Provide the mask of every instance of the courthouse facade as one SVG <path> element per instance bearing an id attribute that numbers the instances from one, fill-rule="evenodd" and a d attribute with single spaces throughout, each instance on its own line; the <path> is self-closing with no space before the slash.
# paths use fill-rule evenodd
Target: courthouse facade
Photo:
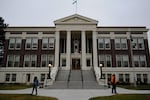
<path id="1" fill-rule="evenodd" d="M 135 77 L 135 80 L 144 84 L 150 83 L 150 59 L 147 34 L 148 30 L 145 26 L 98 26 L 98 21 L 87 17 L 76 14 L 63 18 L 54 21 L 55 26 L 49 27 L 28 27 L 7 27 L 5 35 L 5 43 L 3 64 L 0 68 L 0 83 L 31 83 L 34 77 L 37 76 L 41 83 L 46 79 L 49 72 L 48 64 L 52 64 L 51 77 L 55 81 L 60 70 L 93 70 L 95 78 L 98 81 L 101 76 L 101 71 L 103 76 L 107 81 L 110 80 L 111 74 L 115 74 L 118 82 L 123 83 L 133 83 Z"/>

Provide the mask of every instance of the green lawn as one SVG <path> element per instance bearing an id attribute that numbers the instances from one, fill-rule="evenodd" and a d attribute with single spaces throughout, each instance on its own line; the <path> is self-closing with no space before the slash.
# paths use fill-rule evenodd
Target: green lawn
<path id="1" fill-rule="evenodd" d="M 13 90 L 22 89 L 31 88 L 32 86 L 31 85 L 21 84 L 0 84 L 0 90 Z"/>
<path id="2" fill-rule="evenodd" d="M 0 100 L 58 100 L 58 99 L 50 97 L 39 96 L 35 96 L 27 94 L 0 94 Z"/>
<path id="3" fill-rule="evenodd" d="M 97 97 L 91 98 L 88 100 L 150 100 L 150 94 L 116 94 L 118 95 L 109 96 L 101 97 Z"/>
<path id="4" fill-rule="evenodd" d="M 132 85 L 118 85 L 118 87 L 129 89 L 140 90 L 150 90 L 150 85 L 138 85 L 135 87 Z"/>

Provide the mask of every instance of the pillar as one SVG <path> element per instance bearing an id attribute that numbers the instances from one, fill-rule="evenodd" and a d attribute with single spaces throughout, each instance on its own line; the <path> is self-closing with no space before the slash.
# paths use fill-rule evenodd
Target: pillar
<path id="1" fill-rule="evenodd" d="M 55 36 L 55 65 L 53 66 L 58 67 L 59 65 L 59 41 L 60 37 L 59 39 L 60 35 L 59 31 L 56 31 Z"/>
<path id="2" fill-rule="evenodd" d="M 66 53 L 67 53 L 66 56 L 66 63 L 67 67 L 66 65 L 67 69 L 70 69 L 70 61 L 71 57 L 70 59 L 71 51 L 71 32 L 69 31 L 67 31 L 67 40 Z"/>
<path id="3" fill-rule="evenodd" d="M 86 67 L 86 42 L 85 35 L 86 35 L 85 31 L 82 31 L 81 35 L 82 37 L 82 69 L 85 69 Z"/>

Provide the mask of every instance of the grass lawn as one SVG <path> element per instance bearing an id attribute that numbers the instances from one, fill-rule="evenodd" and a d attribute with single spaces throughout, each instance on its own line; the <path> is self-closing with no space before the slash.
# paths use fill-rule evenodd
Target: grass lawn
<path id="1" fill-rule="evenodd" d="M 31 85 L 21 84 L 0 84 L 0 90 L 11 90 L 24 89 L 32 87 Z"/>
<path id="2" fill-rule="evenodd" d="M 150 94 L 116 94 L 118 95 L 109 96 L 101 97 L 97 97 L 91 98 L 88 100 L 150 100 Z"/>
<path id="3" fill-rule="evenodd" d="M 137 87 L 135 87 L 132 85 L 118 85 L 118 87 L 129 89 L 140 90 L 150 90 L 150 85 L 137 85 Z"/>
<path id="4" fill-rule="evenodd" d="M 58 100 L 58 99 L 50 97 L 38 96 L 36 96 L 28 94 L 0 94 L 0 100 Z"/>

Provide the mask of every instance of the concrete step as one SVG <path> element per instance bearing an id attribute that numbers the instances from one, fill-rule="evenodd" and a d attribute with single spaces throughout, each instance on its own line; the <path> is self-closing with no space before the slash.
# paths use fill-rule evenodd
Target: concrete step
<path id="1" fill-rule="evenodd" d="M 81 70 L 72 70 L 70 74 L 69 82 L 70 81 L 82 81 Z"/>
<path id="2" fill-rule="evenodd" d="M 92 70 L 83 70 L 82 73 L 83 77 L 83 81 L 96 81 L 94 74 Z"/>
<path id="3" fill-rule="evenodd" d="M 68 81 L 69 71 L 70 70 L 59 70 L 58 75 L 56 79 L 56 81 Z"/>
<path id="4" fill-rule="evenodd" d="M 83 81 L 83 88 L 86 89 L 103 89 L 108 88 L 103 85 L 97 85 L 99 84 L 95 81 Z"/>
<path id="5" fill-rule="evenodd" d="M 52 89 L 67 89 L 68 88 L 67 85 L 68 84 L 67 81 L 55 81 L 53 85 L 49 86 L 48 86 L 45 88 Z"/>
<path id="6" fill-rule="evenodd" d="M 82 81 L 70 81 L 68 85 L 68 88 L 71 89 L 82 89 L 83 88 L 82 83 Z"/>

